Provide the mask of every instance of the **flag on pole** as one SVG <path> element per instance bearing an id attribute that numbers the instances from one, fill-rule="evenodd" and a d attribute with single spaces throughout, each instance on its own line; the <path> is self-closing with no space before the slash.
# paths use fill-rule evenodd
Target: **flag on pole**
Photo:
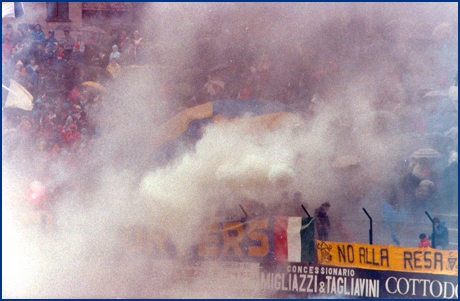
<path id="1" fill-rule="evenodd" d="M 314 225 L 313 218 L 301 217 L 291 217 L 279 216 L 275 218 L 274 239 L 274 252 L 275 260 L 279 261 L 298 262 L 314 262 Z"/>
<path id="2" fill-rule="evenodd" d="M 2 19 L 5 18 L 16 18 L 21 17 L 24 13 L 23 5 L 22 2 L 2 2 Z"/>
<path id="3" fill-rule="evenodd" d="M 25 110 L 31 111 L 33 108 L 33 97 L 26 89 L 26 88 L 21 85 L 14 80 L 10 80 L 10 86 L 8 87 L 2 85 L 2 88 L 8 90 L 8 94 L 7 99 L 5 103 L 5 107 L 14 108 L 19 108 Z"/>

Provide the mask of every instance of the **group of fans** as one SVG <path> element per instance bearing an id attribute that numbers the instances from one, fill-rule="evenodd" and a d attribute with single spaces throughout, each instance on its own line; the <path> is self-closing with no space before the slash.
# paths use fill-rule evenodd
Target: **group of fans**
<path id="1" fill-rule="evenodd" d="M 419 137 L 430 134 L 433 142 L 441 134 L 447 143 L 442 144 L 431 143 L 430 147 L 438 147 L 439 156 L 450 166 L 458 161 L 454 158 L 458 148 L 456 134 L 451 131 L 457 124 L 457 99 L 445 94 L 441 95 L 433 92 L 448 90 L 452 80 L 452 35 L 444 38 L 434 38 L 432 46 L 426 46 L 424 51 L 433 53 L 439 62 L 431 73 L 433 88 L 425 90 L 415 87 L 415 76 L 405 64 L 404 59 L 393 59 L 399 55 L 394 49 L 388 56 L 383 58 L 385 67 L 377 72 L 372 67 L 372 47 L 386 49 L 394 42 L 388 34 L 381 40 L 370 41 L 362 36 L 350 25 L 348 36 L 355 44 L 323 51 L 326 47 L 319 42 L 302 44 L 297 59 L 280 61 L 274 53 L 269 53 L 257 48 L 255 42 L 234 40 L 221 52 L 216 50 L 214 37 L 198 37 L 196 44 L 196 56 L 191 64 L 184 65 L 181 75 L 163 85 L 171 97 L 181 96 L 185 106 L 192 106 L 219 99 L 244 98 L 279 101 L 298 111 L 307 119 L 313 119 L 324 105 L 339 105 L 340 89 L 345 87 L 343 79 L 356 72 L 356 68 L 379 74 L 383 84 L 377 88 L 378 95 L 372 104 L 373 109 L 379 110 L 375 131 L 378 134 L 396 125 L 400 126 L 399 132 L 414 133 Z M 6 88 L 2 90 L 3 118 L 3 159 L 9 159 L 22 149 L 33 149 L 48 162 L 62 159 L 72 166 L 78 168 L 79 163 L 85 160 L 90 141 L 101 134 L 97 125 L 106 83 L 118 80 L 125 65 L 145 63 L 147 55 L 142 38 L 137 30 L 128 35 L 127 29 L 112 35 L 107 43 L 102 44 L 96 33 L 74 37 L 71 30 L 63 29 L 64 35 L 61 40 L 56 39 L 54 29 L 44 33 L 40 24 L 31 25 L 20 24 L 16 30 L 8 24 L 2 37 L 2 82 L 5 88 L 13 81 L 25 87 L 33 97 L 33 109 L 29 112 L 4 106 L 9 92 Z M 433 165 L 417 158 L 407 165 L 398 189 L 411 201 L 432 200 L 436 185 L 451 180 L 451 175 L 443 182 L 434 177 Z M 346 124 L 337 124 L 337 133 L 346 130 Z M 176 93 L 185 85 L 189 85 L 186 93 Z M 328 237 L 328 224 L 321 235 Z M 369 66 L 363 66 L 364 62 L 369 62 Z"/>

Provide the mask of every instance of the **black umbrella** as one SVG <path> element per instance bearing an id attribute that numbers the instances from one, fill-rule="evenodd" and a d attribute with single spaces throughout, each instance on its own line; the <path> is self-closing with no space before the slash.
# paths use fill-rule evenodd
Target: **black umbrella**
<path id="1" fill-rule="evenodd" d="M 84 27 L 80 30 L 84 32 L 97 33 L 106 34 L 108 33 L 104 30 L 96 26 L 92 25 L 90 26 Z"/>
<path id="2" fill-rule="evenodd" d="M 420 149 L 412 153 L 411 158 L 419 159 L 423 158 L 430 159 L 436 159 L 440 157 L 441 155 L 440 153 L 433 149 L 426 148 L 428 149 Z"/>
<path id="3" fill-rule="evenodd" d="M 60 25 L 55 28 L 55 30 L 72 31 L 77 31 L 77 29 L 72 26 L 68 24 L 62 24 L 64 25 Z"/>

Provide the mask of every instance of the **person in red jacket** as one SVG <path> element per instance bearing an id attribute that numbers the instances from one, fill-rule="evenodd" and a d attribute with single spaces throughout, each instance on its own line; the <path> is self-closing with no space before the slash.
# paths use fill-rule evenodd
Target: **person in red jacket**
<path id="1" fill-rule="evenodd" d="M 419 248 L 431 248 L 431 245 L 425 233 L 421 233 L 419 236 L 420 241 L 418 245 Z"/>

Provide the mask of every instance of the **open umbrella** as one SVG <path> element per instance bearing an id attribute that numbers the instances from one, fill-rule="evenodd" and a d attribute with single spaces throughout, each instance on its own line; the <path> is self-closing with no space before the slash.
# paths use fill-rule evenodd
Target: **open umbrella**
<path id="1" fill-rule="evenodd" d="M 85 32 L 96 33 L 106 34 L 108 33 L 104 30 L 96 26 L 92 25 L 91 26 L 87 26 L 82 28 L 81 31 Z"/>
<path id="2" fill-rule="evenodd" d="M 451 140 L 456 140 L 454 139 L 458 138 L 458 126 L 457 126 L 450 128 L 448 131 L 444 132 L 444 135 L 447 137 L 453 139 Z"/>
<path id="3" fill-rule="evenodd" d="M 441 156 L 440 153 L 433 149 L 428 148 L 426 149 L 420 149 L 412 153 L 411 158 L 418 159 L 424 158 L 431 159 L 435 159 L 440 157 Z"/>
<path id="4" fill-rule="evenodd" d="M 223 64 L 219 64 L 213 67 L 209 70 L 209 74 L 212 74 L 218 71 L 220 71 L 230 68 L 230 65 L 225 63 L 221 63 Z"/>
<path id="5" fill-rule="evenodd" d="M 223 81 L 217 80 L 210 80 L 205 84 L 204 88 L 207 93 L 213 96 L 217 95 L 220 92 L 224 89 L 225 84 Z"/>
<path id="6" fill-rule="evenodd" d="M 360 162 L 358 158 L 354 156 L 353 156 L 345 155 L 347 156 L 342 156 L 337 158 L 332 164 L 332 167 L 337 168 L 345 168 L 351 166 L 359 166 L 360 164 Z"/>
<path id="7" fill-rule="evenodd" d="M 430 91 L 424 95 L 422 99 L 425 100 L 440 100 L 444 98 L 448 98 L 449 96 L 449 95 L 440 91 Z"/>
<path id="8" fill-rule="evenodd" d="M 83 83 L 82 82 L 82 86 L 87 86 L 95 88 L 103 92 L 107 92 L 106 88 L 101 85 L 100 83 L 92 81 L 87 81 Z"/>
<path id="9" fill-rule="evenodd" d="M 55 30 L 71 31 L 76 31 L 77 29 L 72 26 L 68 24 L 62 24 L 64 25 L 60 25 L 55 28 Z"/>

